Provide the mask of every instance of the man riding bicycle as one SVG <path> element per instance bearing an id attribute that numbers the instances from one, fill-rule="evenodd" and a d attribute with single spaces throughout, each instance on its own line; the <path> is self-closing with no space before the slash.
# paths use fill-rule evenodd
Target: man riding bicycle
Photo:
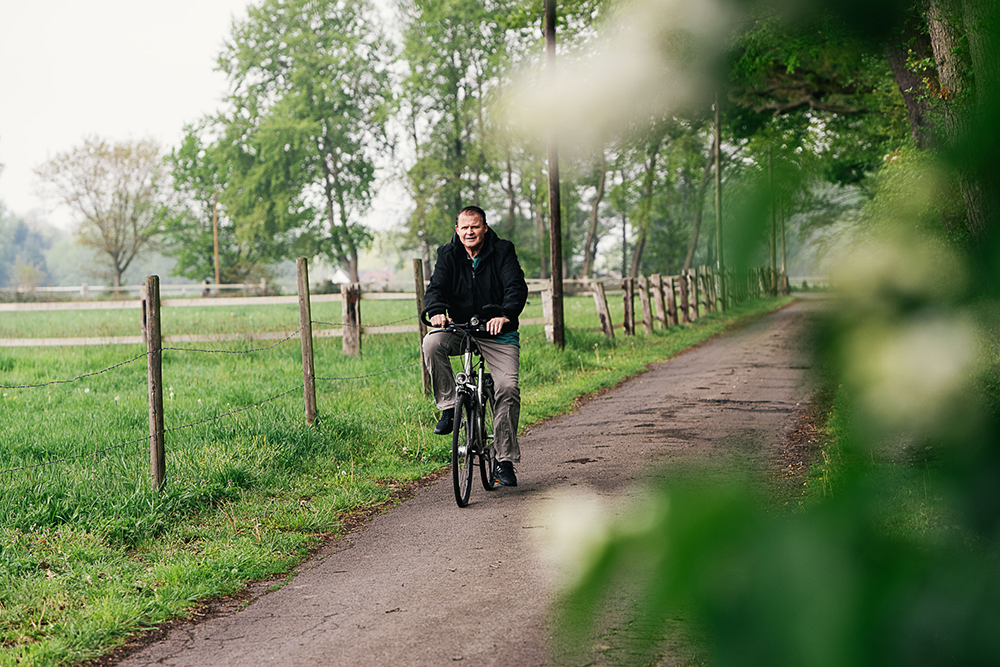
<path id="1" fill-rule="evenodd" d="M 458 213 L 454 239 L 439 248 L 435 268 L 425 295 L 425 308 L 433 327 L 444 327 L 452 320 L 463 323 L 480 314 L 486 305 L 498 305 L 502 314 L 485 322 L 488 335 L 478 341 L 494 382 L 496 401 L 494 420 L 494 444 L 498 462 L 497 481 L 504 486 L 517 486 L 513 464 L 521 461 L 517 438 L 520 404 L 518 380 L 519 368 L 519 346 L 518 317 L 526 304 L 527 286 L 512 242 L 500 239 L 487 225 L 485 212 L 480 207 L 468 206 Z M 455 386 L 449 356 L 460 354 L 462 338 L 458 333 L 438 332 L 424 337 L 423 354 L 431 373 L 436 404 L 442 413 L 433 433 L 443 435 L 451 433 L 454 419 Z"/>

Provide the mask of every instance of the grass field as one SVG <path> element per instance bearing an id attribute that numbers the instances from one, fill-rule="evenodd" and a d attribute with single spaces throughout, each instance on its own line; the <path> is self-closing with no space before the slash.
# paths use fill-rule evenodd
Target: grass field
<path id="1" fill-rule="evenodd" d="M 248 582 L 285 572 L 339 526 L 348 512 L 389 501 L 399 485 L 445 466 L 451 441 L 429 434 L 438 412 L 420 389 L 417 334 L 364 337 L 361 358 L 344 357 L 339 339 L 315 340 L 316 372 L 318 377 L 362 378 L 317 382 L 319 421 L 312 427 L 304 425 L 300 350 L 297 337 L 266 351 L 241 354 L 167 351 L 163 358 L 167 467 L 167 490 L 157 495 L 149 484 L 146 364 L 140 347 L 0 348 L 0 423 L 0 562 L 0 665 L 58 665 L 98 656 L 136 631 L 182 614 L 196 601 L 238 590 Z M 788 300 L 766 300 L 704 317 L 693 325 L 612 341 L 585 329 L 597 326 L 592 297 L 575 297 L 566 302 L 567 347 L 559 353 L 545 343 L 540 325 L 522 328 L 522 428 L 567 410 L 576 397 L 613 385 L 646 367 Z M 249 332 L 297 329 L 299 320 L 294 305 L 247 308 L 168 308 L 163 311 L 163 334 Z M 0 337 L 136 335 L 138 314 L 119 311 L 77 311 L 3 314 Z M 412 302 L 364 301 L 363 321 L 374 324 L 410 317 Z M 314 307 L 313 320 L 339 322 L 340 303 Z M 71 379 L 108 368 L 138 356 L 134 361 L 80 380 L 30 388 L 9 387 Z M 240 352 L 262 346 L 248 341 L 200 346 Z M 540 317 L 540 303 L 531 303 L 524 317 Z M 622 306 L 616 298 L 611 315 L 620 323 Z"/>

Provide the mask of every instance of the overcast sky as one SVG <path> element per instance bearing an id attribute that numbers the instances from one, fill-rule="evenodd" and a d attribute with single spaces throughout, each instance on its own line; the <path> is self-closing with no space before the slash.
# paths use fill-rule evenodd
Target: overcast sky
<path id="1" fill-rule="evenodd" d="M 119 140 L 153 137 L 169 148 L 180 141 L 183 125 L 219 108 L 225 87 L 224 77 L 214 69 L 215 60 L 229 32 L 233 17 L 245 17 L 248 0 L 175 0 L 154 3 L 131 0 L 0 0 L 0 162 L 5 166 L 0 174 L 0 199 L 12 211 L 24 215 L 37 208 L 45 209 L 44 217 L 65 226 L 68 216 L 64 211 L 48 212 L 52 205 L 38 198 L 33 168 L 53 156 L 80 144 L 85 136 L 94 135 Z"/>

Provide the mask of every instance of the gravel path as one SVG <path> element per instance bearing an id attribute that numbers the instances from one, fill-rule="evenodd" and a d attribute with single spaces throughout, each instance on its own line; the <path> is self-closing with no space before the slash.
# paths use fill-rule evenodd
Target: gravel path
<path id="1" fill-rule="evenodd" d="M 326 546 L 281 589 L 265 594 L 260 584 L 245 609 L 192 624 L 182 624 L 119 663 L 123 667 L 149 666 L 264 665 L 504 665 L 508 667 L 550 664 L 546 614 L 558 570 L 543 546 L 551 533 L 555 502 L 567 490 L 599 496 L 614 505 L 638 492 L 636 482 L 651 471 L 651 460 L 663 465 L 728 460 L 733 453 L 779 478 L 782 444 L 813 392 L 805 332 L 814 303 L 804 300 L 665 362 L 586 403 L 576 411 L 532 428 L 521 440 L 523 456 L 517 488 L 483 492 L 477 478 L 469 508 L 455 507 L 449 475 L 418 491 L 414 497 L 368 523 L 363 529 Z"/>

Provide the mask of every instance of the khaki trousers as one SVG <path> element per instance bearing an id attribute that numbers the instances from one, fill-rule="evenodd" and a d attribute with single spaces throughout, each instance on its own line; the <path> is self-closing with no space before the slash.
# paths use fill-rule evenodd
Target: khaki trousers
<path id="1" fill-rule="evenodd" d="M 520 348 L 516 345 L 498 343 L 490 339 L 478 338 L 478 342 L 494 383 L 496 402 L 494 417 L 494 447 L 499 461 L 520 462 L 520 451 L 516 436 L 519 422 L 520 400 L 518 381 Z M 461 354 L 463 335 L 447 332 L 430 332 L 424 339 L 422 348 L 425 362 L 430 371 L 436 405 L 440 410 L 453 409 L 455 400 L 454 377 L 449 357 Z"/>

